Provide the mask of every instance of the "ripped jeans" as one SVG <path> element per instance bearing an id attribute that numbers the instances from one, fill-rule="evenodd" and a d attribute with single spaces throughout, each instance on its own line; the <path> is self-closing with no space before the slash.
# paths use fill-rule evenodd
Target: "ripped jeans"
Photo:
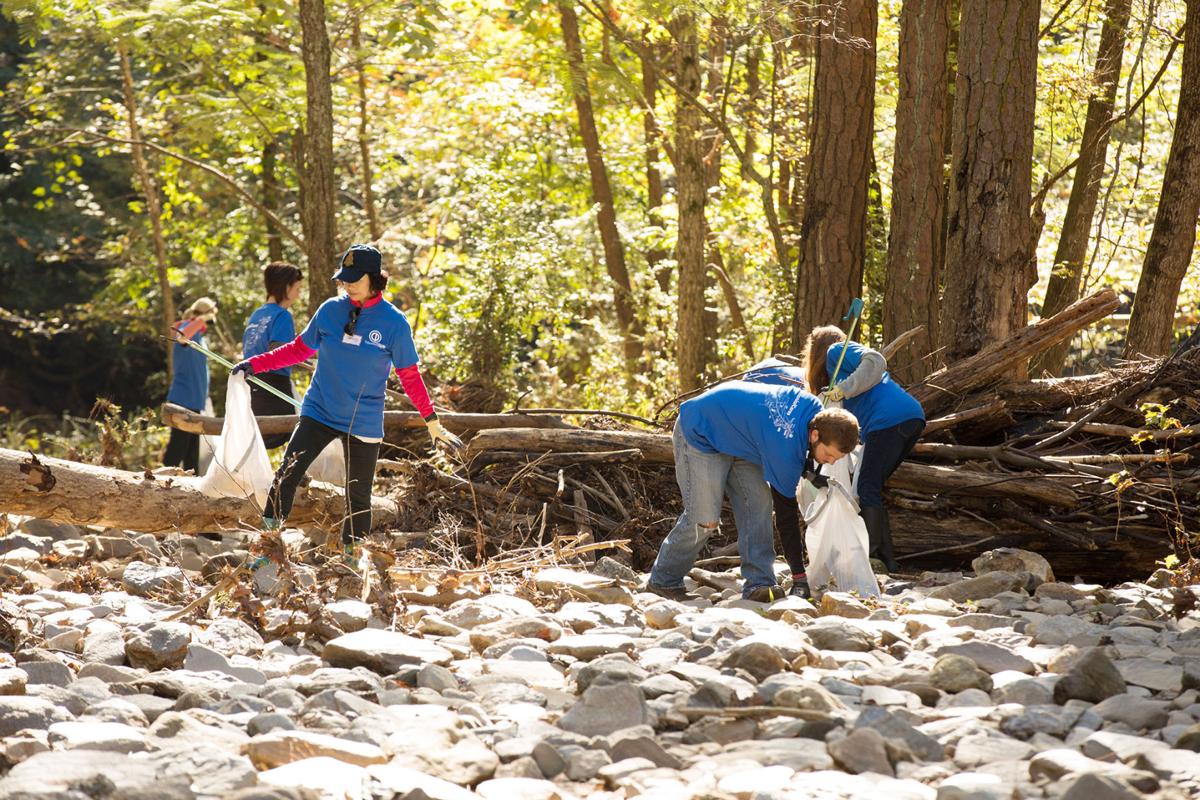
<path id="1" fill-rule="evenodd" d="M 744 581 L 743 596 L 748 595 L 755 587 L 775 585 L 771 491 L 759 465 L 724 454 L 703 452 L 688 443 L 677 422 L 672 436 L 677 480 L 682 495 L 684 510 L 674 527 L 663 542 L 650 574 L 650 584 L 666 587 L 682 587 L 685 574 L 691 569 L 708 538 L 717 531 L 724 496 L 729 496 L 738 533 L 737 541 Z"/>

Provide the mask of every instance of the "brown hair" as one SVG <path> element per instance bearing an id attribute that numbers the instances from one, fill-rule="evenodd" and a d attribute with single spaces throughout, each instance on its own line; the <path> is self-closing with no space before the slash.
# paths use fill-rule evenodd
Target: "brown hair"
<path id="1" fill-rule="evenodd" d="M 264 284 L 268 298 L 280 302 L 284 301 L 291 286 L 302 279 L 303 275 L 301 270 L 289 262 L 275 261 L 268 264 L 263 270 L 263 276 Z"/>
<path id="2" fill-rule="evenodd" d="M 386 288 L 388 283 L 388 274 L 385 270 L 378 273 L 368 273 L 370 290 L 373 295 L 382 294 Z"/>
<path id="3" fill-rule="evenodd" d="M 810 422 L 810 429 L 817 431 L 819 443 L 835 447 L 843 454 L 850 453 L 857 446 L 859 439 L 859 424 L 854 415 L 844 409 L 835 407 L 820 411 Z"/>
<path id="4" fill-rule="evenodd" d="M 813 329 L 807 339 L 803 356 L 806 374 L 808 390 L 815 394 L 821 392 L 829 383 L 830 378 L 826 364 L 826 354 L 831 346 L 845 340 L 845 335 L 841 329 L 835 326 L 822 326 Z"/>

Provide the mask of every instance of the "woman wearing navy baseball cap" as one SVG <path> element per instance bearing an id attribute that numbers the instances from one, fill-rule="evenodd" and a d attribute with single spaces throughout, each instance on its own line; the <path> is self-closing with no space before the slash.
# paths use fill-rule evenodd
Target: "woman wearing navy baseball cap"
<path id="1" fill-rule="evenodd" d="M 342 440 L 347 466 L 347 515 L 341 528 L 344 546 L 362 539 L 371 528 L 371 490 L 383 432 L 385 386 L 390 370 L 395 368 L 404 390 L 424 419 L 433 443 L 458 448 L 463 443 L 439 422 L 418 367 L 418 357 L 409 323 L 401 311 L 381 296 L 387 282 L 380 252 L 372 245 L 354 244 L 342 255 L 334 279 L 346 294 L 325 301 L 296 340 L 238 363 L 231 372 L 253 374 L 295 365 L 317 353 L 317 369 L 300 411 L 300 420 L 291 437 L 264 510 L 264 529 L 277 529 L 290 513 L 298 483 L 317 456 L 334 438 Z"/>

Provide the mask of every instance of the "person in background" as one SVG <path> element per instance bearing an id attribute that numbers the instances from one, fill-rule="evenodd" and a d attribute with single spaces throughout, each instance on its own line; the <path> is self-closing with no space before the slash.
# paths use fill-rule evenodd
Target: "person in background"
<path id="1" fill-rule="evenodd" d="M 800 527 L 799 497 L 788 497 L 771 487 L 775 526 L 785 558 L 791 571 L 792 583 L 789 594 L 805 598 L 812 598 L 806 574 L 806 554 L 804 537 Z M 752 366 L 739 380 L 795 386 L 807 390 L 806 377 L 803 368 L 777 357 L 769 357 Z M 815 481 L 821 477 L 815 474 L 815 467 L 811 462 L 811 455 L 805 473 L 812 474 Z"/>
<path id="2" fill-rule="evenodd" d="M 814 328 L 808 337 L 804 358 L 807 380 L 810 387 L 824 387 L 821 398 L 827 403 L 840 401 L 859 421 L 864 448 L 861 463 L 858 467 L 857 486 L 860 508 L 869 536 L 871 557 L 880 559 L 890 573 L 897 570 L 890 524 L 882 498 L 883 485 L 912 449 L 925 428 L 925 415 L 921 404 L 890 378 L 884 355 L 854 342 L 846 343 L 844 333 L 836 325 Z M 837 365 L 844 348 L 845 354 L 839 370 Z"/>
<path id="3" fill-rule="evenodd" d="M 723 383 L 682 404 L 673 434 L 676 475 L 685 509 L 662 544 L 645 589 L 676 600 L 686 597 L 683 581 L 708 538 L 718 530 L 723 498 L 727 495 L 733 510 L 743 578 L 743 598 L 768 603 L 784 595 L 775 584 L 773 537 L 771 523 L 771 488 L 795 503 L 795 494 L 811 451 L 817 463 L 834 463 L 857 444 L 858 427 L 853 417 L 842 409 L 823 410 L 817 398 L 798 387 L 737 380 Z"/>
<path id="4" fill-rule="evenodd" d="M 303 275 L 299 268 L 287 262 L 272 262 L 263 268 L 263 279 L 267 297 L 266 302 L 252 313 L 247 322 L 242 340 L 244 358 L 250 358 L 267 352 L 294 340 L 296 333 L 290 308 L 300 295 Z M 251 405 L 255 416 L 290 415 L 295 413 L 295 406 L 251 382 Z M 294 396 L 290 366 L 261 373 L 257 377 L 287 395 Z M 264 444 L 269 450 L 287 443 L 288 434 L 263 435 Z"/>
<path id="5" fill-rule="evenodd" d="M 189 306 L 183 319 L 171 327 L 174 341 L 174 372 L 166 401 L 181 406 L 197 413 L 203 413 L 208 400 L 209 376 L 206 356 L 186 344 L 193 341 L 202 346 L 207 326 L 216 316 L 218 310 L 215 301 L 207 297 L 200 297 Z M 172 426 L 163 459 L 164 466 L 177 466 L 198 474 L 200 435 L 183 431 Z"/>
<path id="6" fill-rule="evenodd" d="M 371 490 L 383 432 L 385 387 L 390 370 L 395 368 L 404 390 L 422 416 L 435 446 L 462 447 L 462 442 L 439 422 L 418 367 L 418 358 L 409 323 L 401 311 L 381 295 L 387 284 L 380 251 L 371 245 L 354 244 L 340 257 L 334 279 L 345 294 L 324 301 L 300 335 L 289 343 L 239 362 L 231 373 L 259 374 L 293 365 L 319 354 L 316 371 L 302 404 L 299 423 L 292 434 L 264 510 L 263 525 L 266 530 L 278 529 L 289 515 L 300 480 L 324 447 L 337 438 L 343 442 L 347 473 L 347 511 L 341 530 L 343 546 L 348 550 L 364 538 L 371 528 Z"/>

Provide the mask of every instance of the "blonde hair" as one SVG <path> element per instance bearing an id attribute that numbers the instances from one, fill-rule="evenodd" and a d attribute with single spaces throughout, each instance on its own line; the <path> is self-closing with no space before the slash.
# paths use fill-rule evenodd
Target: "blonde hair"
<path id="1" fill-rule="evenodd" d="M 216 302 L 208 297 L 204 296 L 195 300 L 188 308 L 185 313 L 185 317 L 189 319 L 194 319 L 199 318 L 210 322 L 216 315 L 218 310 Z"/>
<path id="2" fill-rule="evenodd" d="M 845 341 L 845 335 L 841 329 L 836 326 L 822 326 L 813 329 L 807 339 L 803 356 L 809 391 L 815 394 L 819 392 L 829 384 L 830 378 L 825 360 L 830 346 Z"/>

